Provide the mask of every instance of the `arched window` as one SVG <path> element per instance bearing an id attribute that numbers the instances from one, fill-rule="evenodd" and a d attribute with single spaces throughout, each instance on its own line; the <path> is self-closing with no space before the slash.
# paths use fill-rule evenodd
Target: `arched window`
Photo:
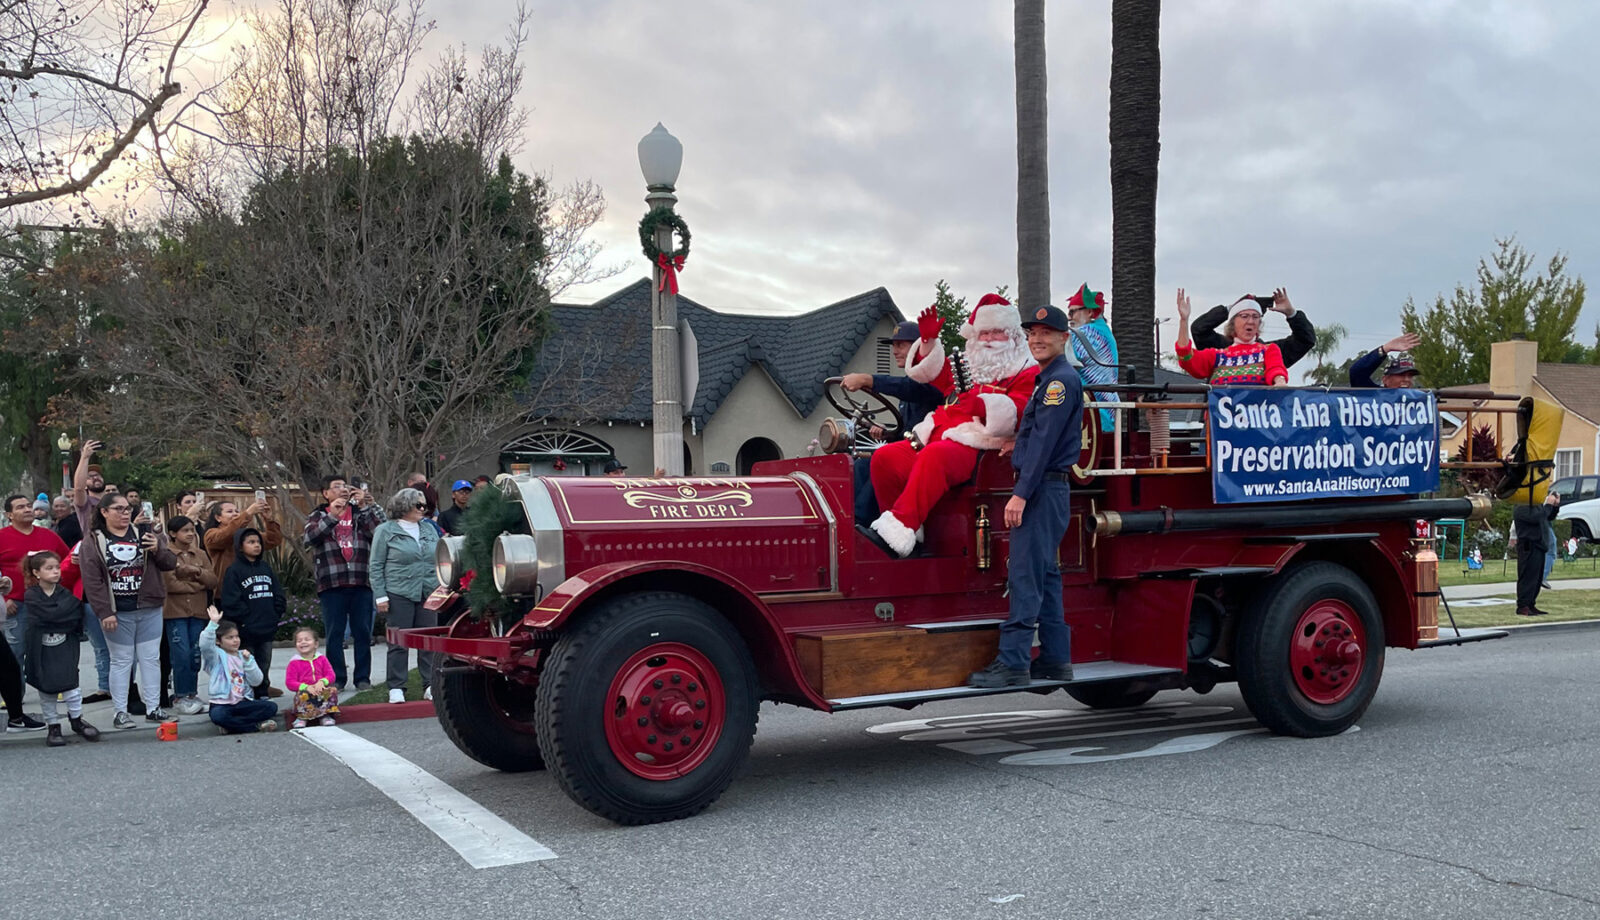
<path id="1" fill-rule="evenodd" d="M 613 449 L 603 442 L 582 432 L 569 429 L 542 429 L 522 436 L 506 444 L 501 450 L 500 463 L 502 471 L 518 474 L 547 475 L 600 475 L 605 462 L 614 455 Z"/>
<path id="2" fill-rule="evenodd" d="M 751 474 L 754 464 L 758 462 L 782 459 L 783 455 L 777 444 L 768 438 L 758 437 L 747 440 L 739 449 L 736 460 L 738 476 L 747 476 Z"/>

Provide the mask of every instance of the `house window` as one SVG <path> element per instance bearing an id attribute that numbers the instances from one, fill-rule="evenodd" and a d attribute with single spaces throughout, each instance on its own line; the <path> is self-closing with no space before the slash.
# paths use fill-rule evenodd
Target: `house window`
<path id="1" fill-rule="evenodd" d="M 1555 479 L 1579 475 L 1582 461 L 1582 449 L 1577 447 L 1572 449 L 1558 449 L 1555 453 Z"/>
<path id="2" fill-rule="evenodd" d="M 877 338 L 875 373 L 888 375 L 892 373 L 893 369 L 892 341 L 887 338 Z"/>

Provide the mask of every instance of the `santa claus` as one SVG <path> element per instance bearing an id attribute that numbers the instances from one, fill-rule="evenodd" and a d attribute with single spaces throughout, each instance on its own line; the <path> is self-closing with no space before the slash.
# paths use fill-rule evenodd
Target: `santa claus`
<path id="1" fill-rule="evenodd" d="M 1014 440 L 1020 415 L 1032 391 L 1039 368 L 1030 355 L 1018 310 L 1002 296 L 989 294 L 982 297 L 961 332 L 967 344 L 965 355 L 970 375 L 970 387 L 959 392 L 939 336 L 944 321 L 931 306 L 918 317 L 920 341 L 906 361 L 907 373 L 912 379 L 937 386 L 947 397 L 947 403 L 918 423 L 907 440 L 886 445 L 872 456 L 870 472 L 879 505 L 886 509 L 870 527 L 899 557 L 910 556 L 920 536 L 920 529 L 930 511 L 948 489 L 972 477 L 981 450 L 1000 449 Z"/>

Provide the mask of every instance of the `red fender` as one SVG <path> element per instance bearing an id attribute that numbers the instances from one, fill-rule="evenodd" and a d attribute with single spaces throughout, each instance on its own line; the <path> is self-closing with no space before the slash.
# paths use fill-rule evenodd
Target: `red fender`
<path id="1" fill-rule="evenodd" d="M 565 580 L 526 614 L 520 623 L 527 629 L 559 629 L 582 606 L 599 595 L 616 589 L 620 583 L 638 579 L 654 582 L 654 587 L 675 580 L 686 589 L 685 593 L 697 593 L 692 588 L 701 587 L 723 595 L 719 610 L 744 633 L 764 633 L 759 642 L 746 640 L 766 687 L 793 702 L 803 699 L 816 709 L 830 711 L 827 702 L 803 679 L 792 643 L 767 605 L 749 588 L 716 569 L 688 562 L 666 560 L 607 563 L 595 566 Z"/>

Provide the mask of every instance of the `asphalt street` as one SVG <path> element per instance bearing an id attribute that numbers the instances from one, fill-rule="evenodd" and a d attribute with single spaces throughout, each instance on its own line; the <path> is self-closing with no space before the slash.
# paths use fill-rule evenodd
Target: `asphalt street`
<path id="1" fill-rule="evenodd" d="M 1379 696 L 1354 732 L 1313 742 L 1263 734 L 1228 685 L 1208 695 L 1166 692 L 1142 709 L 1109 715 L 1087 711 L 1063 695 L 1018 695 L 830 716 L 788 707 L 765 707 L 748 773 L 702 816 L 638 829 L 613 826 L 570 803 L 547 774 L 496 774 L 458 753 L 431 719 L 348 726 L 348 732 L 402 756 L 556 854 L 555 858 L 478 870 L 389 797 L 305 738 L 287 734 L 221 738 L 200 725 L 172 744 L 141 731 L 53 750 L 40 743 L 2 745 L 0 877 L 7 878 L 0 916 L 24 918 L 366 917 L 603 918 L 965 918 L 1600 917 L 1599 628 L 1526 629 L 1508 639 L 1457 648 L 1390 653 Z"/>

